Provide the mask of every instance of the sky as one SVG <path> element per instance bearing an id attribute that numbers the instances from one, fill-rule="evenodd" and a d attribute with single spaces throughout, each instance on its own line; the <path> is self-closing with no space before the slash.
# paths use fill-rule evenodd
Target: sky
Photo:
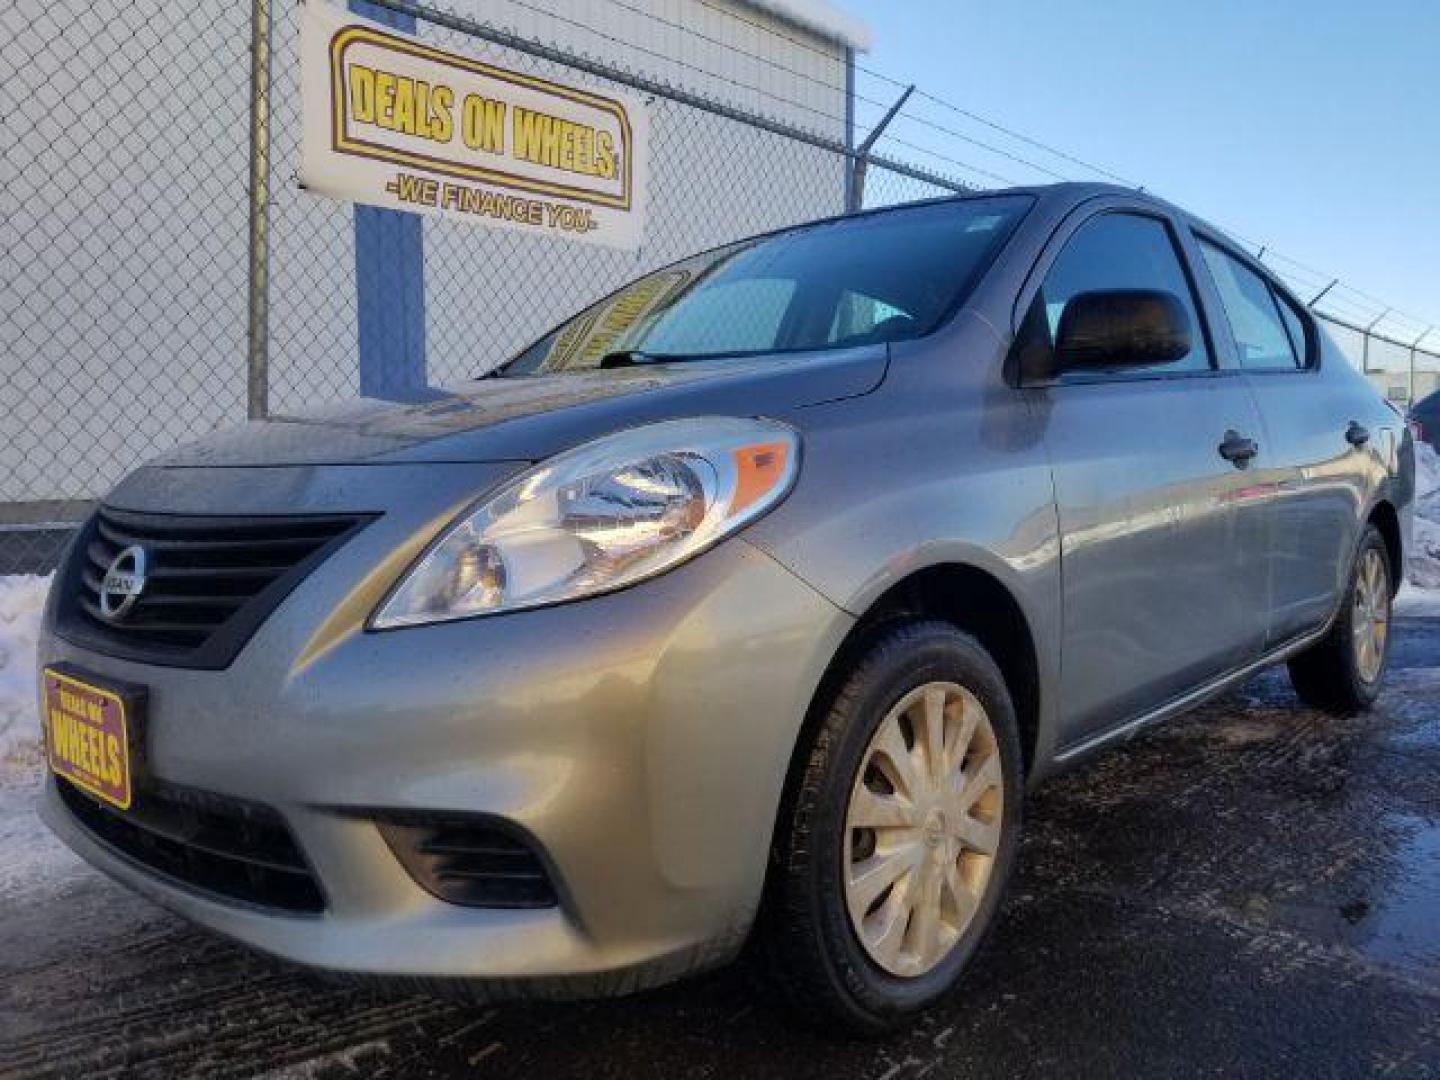
<path id="1" fill-rule="evenodd" d="M 875 44 L 858 62 L 1131 180 L 1217 224 L 1440 326 L 1440 3 L 1435 0 L 1310 0 L 1196 0 L 1165 3 L 1136 0 L 1032 0 L 839 0 L 839 6 L 871 24 Z M 963 141 L 913 122 L 893 128 L 903 137 L 1033 183 L 1047 178 Z M 917 114 L 1067 173 L 1085 173 L 927 102 L 916 101 Z M 856 89 L 878 100 L 898 91 L 861 72 Z M 859 137 L 880 109 L 859 105 Z M 1440 328 L 1425 341 L 1440 344 Z"/>

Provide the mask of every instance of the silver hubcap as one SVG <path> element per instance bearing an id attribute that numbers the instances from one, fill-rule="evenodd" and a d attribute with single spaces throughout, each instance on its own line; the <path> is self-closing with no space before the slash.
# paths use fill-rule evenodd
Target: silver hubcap
<path id="1" fill-rule="evenodd" d="M 1379 552 L 1372 547 L 1363 554 L 1355 586 L 1352 624 L 1353 644 L 1358 672 L 1365 683 L 1372 683 L 1377 679 L 1384 661 L 1390 615 L 1390 593 L 1388 575 Z"/>
<path id="2" fill-rule="evenodd" d="M 848 805 L 844 858 L 846 901 L 852 924 L 869 957 L 889 973 L 907 977 L 922 976 L 944 960 L 973 919 L 990 878 L 999 844 L 1005 793 L 998 744 L 987 713 L 973 694 L 957 684 L 935 681 L 916 688 L 895 705 L 880 724 L 864 756 Z"/>

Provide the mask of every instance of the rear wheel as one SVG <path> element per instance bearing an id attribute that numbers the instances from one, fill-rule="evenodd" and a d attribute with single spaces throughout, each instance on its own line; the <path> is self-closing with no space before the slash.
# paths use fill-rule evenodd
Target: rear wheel
<path id="1" fill-rule="evenodd" d="M 1010 696 L 996 664 L 976 641 L 945 622 L 919 622 L 892 628 L 876 641 L 845 680 L 808 745 L 778 831 L 765 920 L 767 951 L 777 978 L 806 1017 L 860 1033 L 881 1032 L 929 1005 L 953 987 L 992 923 L 1012 864 L 1019 832 L 1022 785 L 1018 736 Z"/>
<path id="2" fill-rule="evenodd" d="M 1393 582 L 1388 550 L 1379 532 L 1372 524 L 1363 536 L 1341 611 L 1325 638 L 1289 662 L 1290 679 L 1299 697 L 1312 707 L 1343 715 L 1367 709 L 1376 698 L 1388 658 Z"/>

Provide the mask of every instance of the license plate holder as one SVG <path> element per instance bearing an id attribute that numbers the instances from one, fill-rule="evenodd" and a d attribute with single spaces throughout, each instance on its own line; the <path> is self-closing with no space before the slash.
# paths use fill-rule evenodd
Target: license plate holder
<path id="1" fill-rule="evenodd" d="M 64 664 L 46 667 L 42 674 L 44 693 L 44 722 L 47 761 L 51 771 L 98 799 L 121 810 L 128 810 L 133 803 L 136 777 L 141 757 L 140 729 L 146 695 L 144 687 L 98 678 Z"/>

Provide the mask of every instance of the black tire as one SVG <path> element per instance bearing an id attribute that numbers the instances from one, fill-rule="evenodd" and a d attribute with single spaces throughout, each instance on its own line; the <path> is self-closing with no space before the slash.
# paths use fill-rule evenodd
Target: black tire
<path id="1" fill-rule="evenodd" d="M 1019 736 L 1011 697 L 998 666 L 975 639 L 943 621 L 918 621 L 895 625 L 880 632 L 839 685 L 797 756 L 775 837 L 760 940 L 773 977 L 804 1021 L 857 1037 L 884 1034 L 951 991 L 992 925 L 1014 863 L 1019 838 L 1023 779 Z M 875 730 L 894 705 L 911 690 L 930 681 L 954 682 L 973 693 L 987 712 L 999 751 L 1004 793 L 1000 837 L 989 879 L 973 918 L 943 962 L 923 975 L 904 979 L 888 973 L 871 959 L 852 928 L 845 901 L 843 875 L 845 821 L 852 786 Z"/>
<path id="2" fill-rule="evenodd" d="M 1379 669 L 1370 681 L 1362 677 L 1354 645 L 1355 599 L 1361 569 L 1368 551 L 1377 552 L 1385 571 L 1389 597 L 1394 595 L 1395 574 L 1386 545 L 1376 526 L 1369 525 L 1361 539 L 1337 616 L 1327 635 L 1310 648 L 1290 659 L 1288 666 L 1291 683 L 1300 699 L 1309 706 L 1334 715 L 1350 715 L 1368 709 L 1376 699 L 1388 662 L 1389 635 Z"/>

